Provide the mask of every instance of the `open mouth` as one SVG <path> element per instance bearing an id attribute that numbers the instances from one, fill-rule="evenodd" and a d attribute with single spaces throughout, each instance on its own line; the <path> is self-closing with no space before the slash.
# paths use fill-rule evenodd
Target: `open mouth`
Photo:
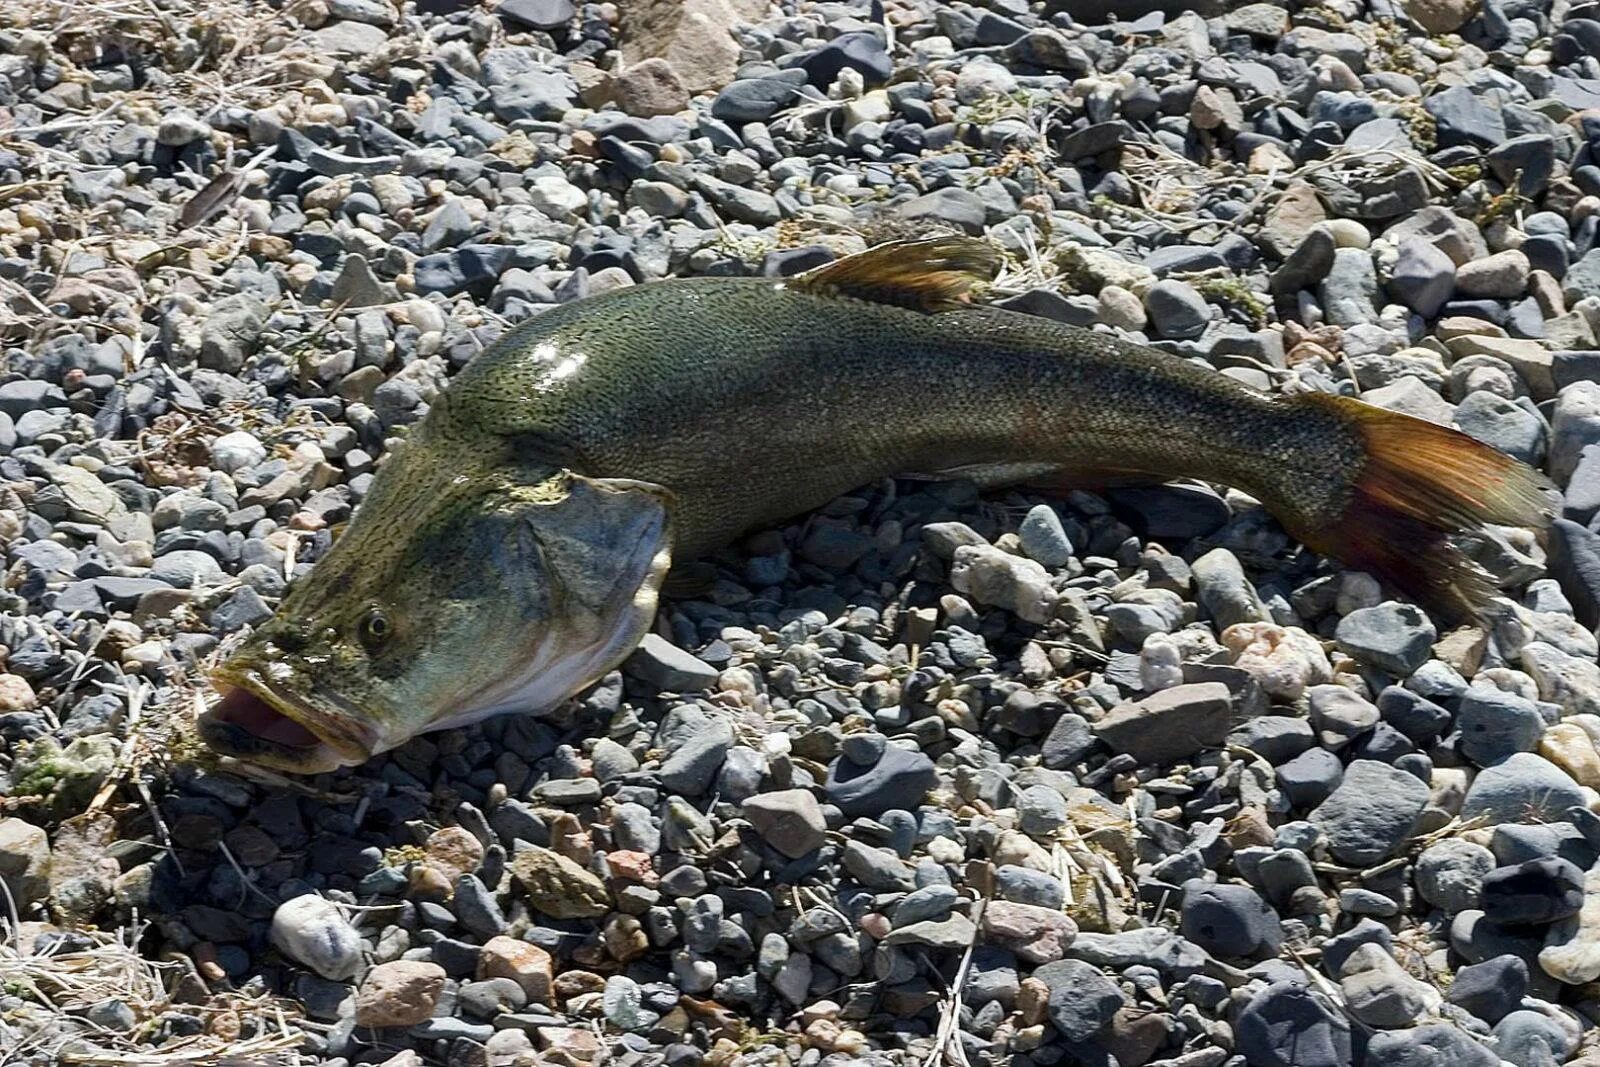
<path id="1" fill-rule="evenodd" d="M 225 691 L 222 699 L 210 711 L 210 715 L 218 722 L 234 726 L 260 739 L 290 748 L 310 748 L 322 744 L 321 739 L 309 729 L 280 712 L 270 703 L 255 693 L 242 687 L 235 687 Z"/>
<path id="2" fill-rule="evenodd" d="M 337 742 L 306 724 L 319 722 L 326 716 L 269 690 L 252 670 L 237 674 L 231 671 L 214 675 L 211 681 L 222 698 L 200 715 L 198 725 L 202 737 L 213 749 L 231 756 L 298 773 L 317 773 L 360 762 L 367 757 L 358 744 Z"/>

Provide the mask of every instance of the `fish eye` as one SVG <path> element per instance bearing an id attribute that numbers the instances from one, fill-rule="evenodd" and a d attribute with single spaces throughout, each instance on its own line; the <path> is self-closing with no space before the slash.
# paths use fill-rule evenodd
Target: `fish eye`
<path id="1" fill-rule="evenodd" d="M 362 642 L 370 648 L 380 645 L 391 635 L 391 625 L 387 617 L 381 610 L 374 608 L 363 617 L 358 625 L 358 633 Z"/>

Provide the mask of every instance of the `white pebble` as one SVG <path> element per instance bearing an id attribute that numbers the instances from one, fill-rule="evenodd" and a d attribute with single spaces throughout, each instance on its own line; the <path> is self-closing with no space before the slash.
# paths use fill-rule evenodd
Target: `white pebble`
<path id="1" fill-rule="evenodd" d="M 340 980 L 353 977 L 363 965 L 361 939 L 337 905 L 315 894 L 306 894 L 291 899 L 280 905 L 274 914 L 271 927 L 271 941 L 281 952 L 327 979 Z"/>

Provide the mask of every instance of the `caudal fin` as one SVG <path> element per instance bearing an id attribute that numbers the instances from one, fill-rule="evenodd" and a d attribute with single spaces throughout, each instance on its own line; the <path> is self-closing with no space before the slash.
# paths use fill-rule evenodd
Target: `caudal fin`
<path id="1" fill-rule="evenodd" d="M 1333 523 L 1314 530 L 1296 531 L 1309 546 L 1387 581 L 1425 605 L 1457 617 L 1480 617 L 1497 590 L 1491 578 L 1448 540 L 1450 534 L 1476 531 L 1485 525 L 1544 526 L 1551 520 L 1550 481 L 1533 468 L 1459 431 L 1343 397 L 1313 392 L 1296 396 L 1287 403 L 1330 411 L 1358 432 L 1366 454 L 1342 512 Z"/>

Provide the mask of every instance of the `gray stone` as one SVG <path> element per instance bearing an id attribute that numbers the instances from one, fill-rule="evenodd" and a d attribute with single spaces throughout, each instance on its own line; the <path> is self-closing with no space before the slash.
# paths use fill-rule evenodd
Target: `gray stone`
<path id="1" fill-rule="evenodd" d="M 1335 635 L 1340 648 L 1359 662 L 1372 666 L 1398 677 L 1407 677 L 1430 658 L 1432 646 L 1438 634 L 1425 613 L 1415 605 L 1389 601 L 1379 605 L 1350 612 L 1340 620 Z"/>
<path id="2" fill-rule="evenodd" d="M 1018 529 L 1018 538 L 1024 552 L 1035 561 L 1048 568 L 1055 569 L 1066 565 L 1074 555 L 1074 549 L 1066 533 L 1060 517 L 1050 505 L 1041 504 L 1033 507 L 1024 518 Z"/>
<path id="3" fill-rule="evenodd" d="M 717 670 L 653 632 L 645 636 L 638 647 L 623 664 L 624 672 L 662 691 L 684 693 L 704 690 L 714 684 L 718 676 Z"/>
<path id="4" fill-rule="evenodd" d="M 1184 936 L 1207 951 L 1224 957 L 1247 958 L 1264 953 L 1276 953 L 1281 942 L 1278 914 L 1251 887 L 1235 884 L 1212 884 L 1200 879 L 1192 879 L 1184 884 L 1181 914 L 1181 929 Z"/>
<path id="5" fill-rule="evenodd" d="M 1067 959 L 1043 965 L 1035 971 L 1034 977 L 1045 983 L 1049 990 L 1048 1009 L 1049 1018 L 1059 1033 L 1070 1042 L 1086 1041 L 1104 1029 L 1126 1002 L 1119 988 L 1095 966 L 1079 960 Z"/>
<path id="6" fill-rule="evenodd" d="M 1424 900 L 1450 915 L 1478 907 L 1483 879 L 1497 865 L 1494 855 L 1484 846 L 1457 838 L 1449 838 L 1425 848 L 1417 857 L 1414 874 L 1417 890 Z"/>
<path id="7" fill-rule="evenodd" d="M 216 301 L 201 326 L 199 361 L 201 366 L 228 374 L 237 374 L 254 351 L 267 319 L 268 309 L 264 302 L 251 293 L 238 293 Z"/>
<path id="8" fill-rule="evenodd" d="M 697 796 L 703 794 L 714 778 L 734 744 L 733 730 L 727 723 L 719 720 L 708 727 L 691 735 L 663 761 L 659 773 L 663 786 L 682 795 Z"/>
<path id="9" fill-rule="evenodd" d="M 1229 549 L 1217 547 L 1194 559 L 1192 570 L 1198 601 L 1214 621 L 1218 631 L 1239 623 L 1274 621 L 1235 555 Z"/>
<path id="10" fill-rule="evenodd" d="M 1309 815 L 1309 820 L 1327 836 L 1331 853 L 1341 862 L 1364 866 L 1375 864 L 1390 855 L 1409 837 L 1429 799 L 1429 787 L 1414 776 L 1389 765 L 1371 760 L 1355 760 L 1347 767 L 1341 785 Z"/>
<path id="11" fill-rule="evenodd" d="M 961 188 L 947 187 L 915 197 L 895 208 L 895 215 L 910 221 L 941 223 L 971 234 L 981 234 L 988 214 L 982 201 L 975 193 Z"/>
<path id="12" fill-rule="evenodd" d="M 1571 807 L 1587 805 L 1580 786 L 1556 765 L 1536 754 L 1523 751 L 1478 772 L 1463 801 L 1461 815 L 1463 819 L 1486 818 L 1490 824 L 1506 822 L 1546 822 L 1554 820 Z"/>
<path id="13" fill-rule="evenodd" d="M 1356 1019 L 1370 1026 L 1391 1028 L 1413 1026 L 1422 1015 L 1438 1007 L 1442 999 L 1438 992 L 1409 975 L 1385 949 L 1375 944 L 1357 946 L 1341 966 L 1341 987 L 1347 1008 Z"/>
<path id="14" fill-rule="evenodd" d="M 938 779 L 933 762 L 920 752 L 892 745 L 885 748 L 876 762 L 865 766 L 842 757 L 830 766 L 825 788 L 828 800 L 849 817 L 875 817 L 890 809 L 915 810 L 929 790 L 936 786 Z"/>
<path id="15" fill-rule="evenodd" d="M 800 858 L 821 847 L 825 839 L 826 822 L 820 805 L 808 789 L 791 789 L 751 796 L 743 802 L 741 812 L 765 842 L 786 856 Z"/>
<path id="16" fill-rule="evenodd" d="M 1506 954 L 1462 967 L 1456 972 L 1446 995 L 1448 1001 L 1492 1025 L 1518 1007 L 1528 988 L 1529 971 L 1527 962 L 1517 956 Z"/>
<path id="17" fill-rule="evenodd" d="M 1184 282 L 1172 280 L 1163 280 L 1150 287 L 1144 298 L 1145 307 L 1151 324 L 1159 336 L 1170 339 L 1194 339 L 1202 335 L 1210 321 L 1210 307 L 1202 296 L 1191 286 Z"/>
<path id="18" fill-rule="evenodd" d="M 1459 748 L 1464 755 L 1479 767 L 1491 765 L 1517 752 L 1532 752 L 1537 748 L 1546 724 L 1536 705 L 1531 701 L 1512 693 L 1476 684 L 1461 697 L 1456 723 L 1460 736 Z"/>
<path id="19" fill-rule="evenodd" d="M 1331 269 L 1320 286 L 1319 299 L 1328 323 L 1340 326 L 1353 326 L 1377 321 L 1378 315 L 1375 300 L 1378 293 L 1378 285 L 1371 254 L 1366 249 L 1343 247 L 1335 250 Z"/>
<path id="20" fill-rule="evenodd" d="M 1368 1041 L 1364 1067 L 1500 1067 L 1501 1059 L 1496 1053 L 1458 1027 L 1444 1023 L 1434 1023 L 1406 1029 L 1377 1032 Z"/>
<path id="21" fill-rule="evenodd" d="M 1349 1022 L 1321 996 L 1311 991 L 1302 982 L 1285 980 L 1272 983 L 1253 996 L 1239 1012 L 1235 1022 L 1236 1050 L 1251 1067 L 1351 1067 L 1354 1063 Z"/>
<path id="22" fill-rule="evenodd" d="M 1481 907 L 1498 922 L 1508 924 L 1545 924 L 1574 915 L 1579 911 L 1584 899 L 1584 872 L 1574 864 L 1560 857 L 1545 857 L 1531 860 L 1512 867 L 1503 867 L 1490 872 L 1484 879 L 1481 892 Z"/>
<path id="23" fill-rule="evenodd" d="M 1393 298 L 1427 318 L 1435 317 L 1452 295 L 1455 285 L 1456 266 L 1449 256 L 1432 243 L 1420 237 L 1411 237 L 1400 244 L 1396 261 L 1387 284 L 1388 291 Z"/>
<path id="24" fill-rule="evenodd" d="M 1218 681 L 1174 686 L 1136 702 L 1126 703 L 1114 708 L 1093 727 L 1095 735 L 1115 751 L 1131 754 L 1142 764 L 1165 764 L 1193 755 L 1205 748 L 1219 745 L 1227 735 L 1232 723 L 1232 698 L 1227 686 Z"/>

